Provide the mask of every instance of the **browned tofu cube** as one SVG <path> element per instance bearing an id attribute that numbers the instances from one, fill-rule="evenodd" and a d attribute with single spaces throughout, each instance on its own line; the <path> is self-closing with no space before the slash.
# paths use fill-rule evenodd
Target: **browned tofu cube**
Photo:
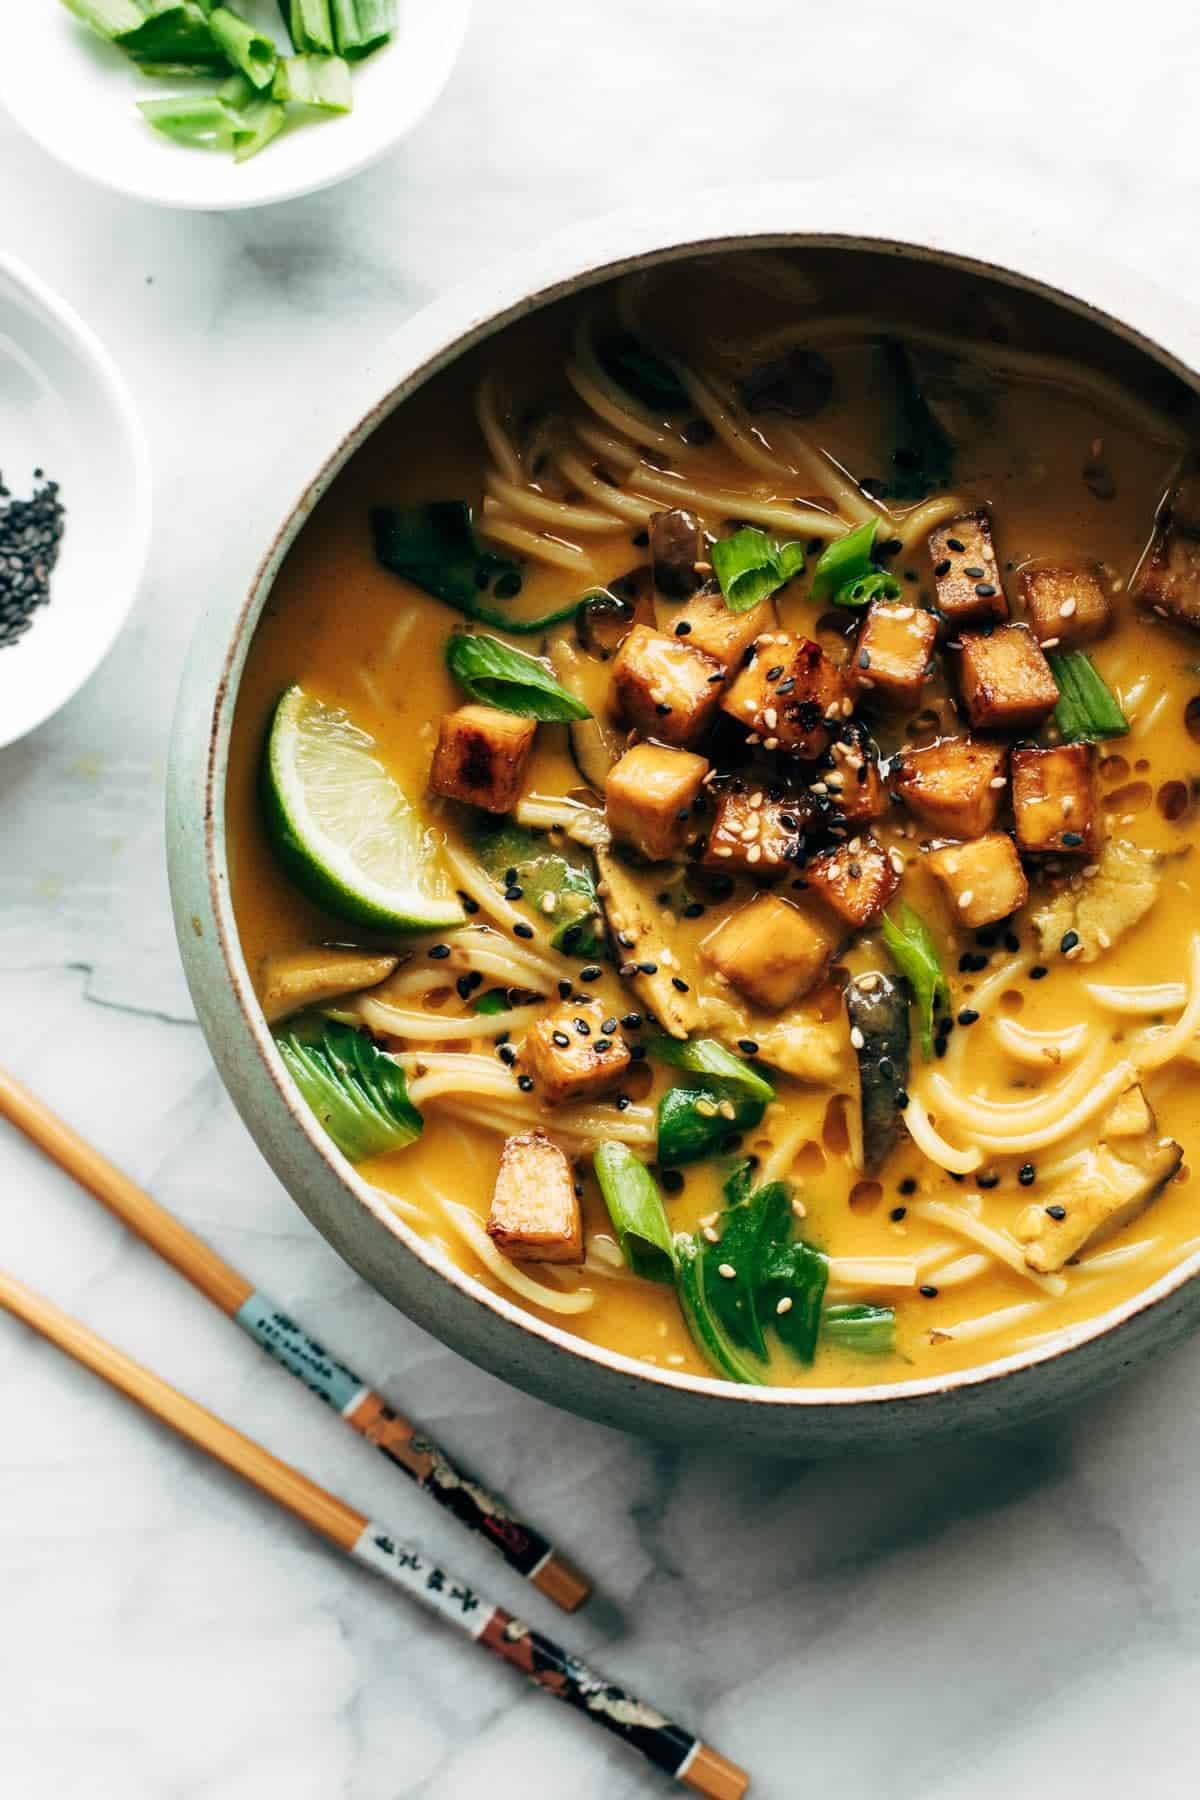
<path id="1" fill-rule="evenodd" d="M 678 747 L 695 743 L 706 732 L 715 714 L 725 673 L 719 661 L 689 644 L 685 638 L 676 638 L 637 624 L 625 638 L 613 662 L 613 690 L 618 708 L 624 718 L 644 735 Z"/>
<path id="2" fill-rule="evenodd" d="M 813 906 L 802 908 L 771 895 L 760 895 L 729 917 L 703 942 L 702 953 L 712 966 L 755 1005 L 767 1011 L 782 1011 L 822 981 L 843 935 L 836 922 Z"/>
<path id="3" fill-rule="evenodd" d="M 894 790 L 917 819 L 941 835 L 959 838 L 976 838 L 991 828 L 998 817 L 1007 780 L 1005 774 L 1008 755 L 1007 747 L 966 737 L 941 739 L 930 745 L 903 751 L 897 761 L 892 778 Z"/>
<path id="4" fill-rule="evenodd" d="M 849 714 L 852 705 L 840 670 L 815 642 L 786 632 L 766 633 L 757 639 L 749 662 L 733 679 L 721 703 L 725 711 L 741 723 L 769 750 L 781 749 L 805 759 L 816 758 L 827 748 L 837 724 Z"/>
<path id="5" fill-rule="evenodd" d="M 619 1084 L 631 1061 L 629 1049 L 620 1032 L 604 1033 L 605 1015 L 598 1001 L 582 1004 L 564 1003 L 550 1009 L 529 1028 L 520 1059 L 537 1084 L 543 1099 L 550 1105 L 592 1099 L 613 1091 Z"/>
<path id="6" fill-rule="evenodd" d="M 876 755 L 861 742 L 835 742 L 830 750 L 834 766 L 821 776 L 830 802 L 847 822 L 859 824 L 884 817 L 890 810 L 889 794 L 880 774 Z"/>
<path id="7" fill-rule="evenodd" d="M 937 607 L 954 632 L 964 626 L 1004 621 L 1009 615 L 993 545 L 989 515 L 984 508 L 973 513 L 958 516 L 935 528 L 930 534 L 928 543 L 935 581 Z"/>
<path id="8" fill-rule="evenodd" d="M 571 1166 L 563 1151 L 539 1129 L 509 1137 L 504 1144 L 492 1198 L 487 1231 L 499 1249 L 510 1258 L 572 1264 L 582 1263 L 584 1256 L 582 1213 Z"/>
<path id="9" fill-rule="evenodd" d="M 721 593 L 697 593 L 680 612 L 673 623 L 673 634 L 686 639 L 694 647 L 713 656 L 729 674 L 737 669 L 751 646 L 760 635 L 775 629 L 776 621 L 773 601 L 765 600 L 741 613 L 732 612 Z"/>
<path id="10" fill-rule="evenodd" d="M 1055 566 L 1023 570 L 1020 583 L 1028 624 L 1043 648 L 1079 649 L 1101 638 L 1110 626 L 1112 614 L 1111 602 L 1094 569 Z"/>
<path id="11" fill-rule="evenodd" d="M 1031 630 L 1023 624 L 1006 624 L 989 634 L 965 634 L 957 659 L 959 687 L 968 719 L 973 728 L 1014 732 L 1035 730 L 1057 705 L 1059 690 L 1051 669 Z"/>
<path id="12" fill-rule="evenodd" d="M 932 671 L 932 658 L 938 632 L 937 621 L 931 613 L 912 604 L 872 603 L 860 629 L 850 669 L 851 684 L 858 693 L 868 693 L 890 705 L 918 707 L 923 686 Z"/>
<path id="13" fill-rule="evenodd" d="M 725 787 L 717 799 L 715 819 L 709 834 L 703 860 L 705 868 L 772 879 L 786 872 L 799 856 L 812 806 L 802 795 L 773 801 L 762 788 L 740 784 Z"/>
<path id="14" fill-rule="evenodd" d="M 1130 590 L 1138 604 L 1169 620 L 1200 630 L 1200 465 L 1193 463 L 1185 472 L 1159 516 L 1150 552 L 1143 562 Z"/>
<path id="15" fill-rule="evenodd" d="M 1006 918 L 1024 904 L 1029 894 L 1027 881 L 1012 839 L 1004 832 L 990 832 L 972 842 L 945 846 L 930 853 L 925 864 L 943 888 L 958 923 L 970 929 L 978 929 Z"/>
<path id="16" fill-rule="evenodd" d="M 694 830 L 691 811 L 710 763 L 692 752 L 641 742 L 626 752 L 611 769 L 605 781 L 606 817 L 613 837 L 631 846 L 650 861 L 665 860 L 681 850 Z"/>
<path id="17" fill-rule="evenodd" d="M 1017 841 L 1022 851 L 1031 854 L 1069 854 L 1091 860 L 1099 850 L 1102 837 L 1102 818 L 1096 783 L 1096 750 L 1092 744 L 1075 743 L 1047 748 L 1014 748 L 1011 761 L 1013 804 Z"/>
<path id="18" fill-rule="evenodd" d="M 511 812 L 520 794 L 537 727 L 536 721 L 482 705 L 469 704 L 442 715 L 429 783 L 431 792 L 497 813 Z"/>
<path id="19" fill-rule="evenodd" d="M 649 529 L 649 547 L 654 583 L 660 593 L 670 599 L 681 600 L 690 597 L 702 583 L 702 572 L 698 568 L 705 554 L 703 532 L 696 516 L 683 508 L 673 508 L 653 514 Z"/>
<path id="20" fill-rule="evenodd" d="M 863 928 L 876 922 L 899 885 L 900 872 L 885 849 L 876 839 L 868 835 L 818 855 L 808 863 L 804 872 L 809 887 L 852 927 Z"/>

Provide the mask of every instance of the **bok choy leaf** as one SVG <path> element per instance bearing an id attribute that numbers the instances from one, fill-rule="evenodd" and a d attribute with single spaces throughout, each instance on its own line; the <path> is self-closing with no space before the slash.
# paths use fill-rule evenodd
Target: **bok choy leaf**
<path id="1" fill-rule="evenodd" d="M 658 1185 L 650 1171 L 624 1143 L 612 1141 L 601 1144 L 594 1153 L 594 1170 L 625 1260 L 634 1274 L 653 1280 L 671 1282 L 675 1274 L 675 1249 Z"/>
<path id="2" fill-rule="evenodd" d="M 508 712 L 545 722 L 566 723 L 592 717 L 588 708 L 561 685 L 546 665 L 494 638 L 457 631 L 446 641 L 445 661 L 452 675 L 473 699 Z"/>
<path id="3" fill-rule="evenodd" d="M 332 1020 L 301 1019 L 276 1035 L 276 1047 L 305 1100 L 334 1143 L 352 1163 L 409 1145 L 421 1134 L 424 1120 L 409 1100 L 403 1071 L 361 1031 Z"/>

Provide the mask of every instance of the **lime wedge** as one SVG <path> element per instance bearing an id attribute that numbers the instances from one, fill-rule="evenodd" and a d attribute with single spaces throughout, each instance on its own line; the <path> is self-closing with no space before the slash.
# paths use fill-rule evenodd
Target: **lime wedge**
<path id="1" fill-rule="evenodd" d="M 344 711 L 316 700 L 295 685 L 285 691 L 274 710 L 264 764 L 264 802 L 267 828 L 276 852 L 294 880 L 319 905 L 342 918 L 380 930 L 411 932 L 452 928 L 466 923 L 464 914 L 438 863 L 438 837 L 421 819 L 377 754 L 375 740 L 354 724 Z"/>

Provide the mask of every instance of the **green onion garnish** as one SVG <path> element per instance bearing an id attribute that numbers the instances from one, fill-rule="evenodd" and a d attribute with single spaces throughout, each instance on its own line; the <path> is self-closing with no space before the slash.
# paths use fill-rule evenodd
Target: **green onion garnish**
<path id="1" fill-rule="evenodd" d="M 361 60 L 386 42 L 395 28 L 395 0 L 331 0 L 332 20 L 338 53 L 349 60 Z"/>
<path id="2" fill-rule="evenodd" d="M 675 1251 L 659 1188 L 648 1168 L 622 1142 L 610 1141 L 598 1146 L 593 1159 L 596 1177 L 626 1263 L 635 1275 L 659 1281 L 672 1281 L 675 1273 Z"/>
<path id="3" fill-rule="evenodd" d="M 78 18 L 103 37 L 112 40 L 137 30 L 144 22 L 145 16 L 140 6 L 133 0 L 63 0 L 63 4 Z"/>
<path id="4" fill-rule="evenodd" d="M 814 569 L 811 587 L 811 598 L 819 603 L 836 597 L 841 604 L 857 605 L 866 603 L 866 596 L 861 600 L 841 599 L 842 592 L 878 573 L 872 560 L 872 551 L 880 523 L 879 518 L 874 518 L 831 542 L 822 553 Z"/>
<path id="5" fill-rule="evenodd" d="M 1046 655 L 1061 693 L 1053 717 L 1063 740 L 1091 742 L 1124 735 L 1129 731 L 1129 724 L 1116 699 L 1084 651 L 1051 652 Z"/>
<path id="6" fill-rule="evenodd" d="M 715 543 L 710 551 L 713 567 L 729 610 L 738 613 L 746 611 L 775 592 L 803 570 L 805 562 L 804 548 L 799 542 L 790 541 L 780 545 L 757 527 L 746 527 Z"/>
<path id="7" fill-rule="evenodd" d="M 234 138 L 234 161 L 240 163 L 255 155 L 277 136 L 286 122 L 286 108 L 272 99 L 262 98 L 245 105 L 241 110 Z"/>
<path id="8" fill-rule="evenodd" d="M 949 992 L 936 943 L 926 923 L 912 907 L 903 901 L 899 904 L 897 920 L 885 913 L 882 922 L 883 941 L 896 966 L 909 982 L 918 1008 L 923 1052 L 927 1059 L 932 1055 L 934 1012 L 939 999 L 948 1002 Z"/>
<path id="9" fill-rule="evenodd" d="M 353 100 L 349 66 L 341 57 L 321 54 L 304 54 L 280 59 L 273 81 L 272 93 L 277 102 L 290 102 L 341 113 L 352 111 Z"/>
<path id="10" fill-rule="evenodd" d="M 333 28 L 328 0 L 291 0 L 287 20 L 291 38 L 297 53 L 332 55 L 335 50 Z"/>
<path id="11" fill-rule="evenodd" d="M 151 126 L 180 144 L 233 150 L 240 117 L 215 95 L 181 96 L 138 102 L 138 108 Z"/>
<path id="12" fill-rule="evenodd" d="M 278 59 L 274 43 L 227 7 L 217 5 L 209 15 L 208 24 L 213 37 L 231 64 L 243 73 L 256 90 L 268 87 L 273 79 Z"/>

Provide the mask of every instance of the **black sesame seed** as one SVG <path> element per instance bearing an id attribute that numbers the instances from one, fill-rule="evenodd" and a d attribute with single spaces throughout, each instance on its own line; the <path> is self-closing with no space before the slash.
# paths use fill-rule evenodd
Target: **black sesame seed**
<path id="1" fill-rule="evenodd" d="M 450 956 L 450 946 L 443 944 L 439 944 L 430 948 L 428 954 L 431 959 L 438 960 L 443 960 Z"/>
<path id="2" fill-rule="evenodd" d="M 508 868 L 505 872 L 505 881 L 506 885 L 511 885 L 517 881 L 518 872 L 515 866 Z"/>
<path id="3" fill-rule="evenodd" d="M 670 704 L 665 702 L 656 703 L 655 710 L 659 716 L 667 716 L 672 712 L 672 708 Z"/>
<path id="4" fill-rule="evenodd" d="M 700 902 L 691 902 L 683 908 L 683 917 L 687 919 L 694 919 L 703 915 L 706 909 Z"/>
<path id="5" fill-rule="evenodd" d="M 679 976 L 672 976 L 672 984 L 675 989 L 682 993 L 686 993 L 690 991 L 688 983 Z"/>
<path id="6" fill-rule="evenodd" d="M 966 577 L 972 581 L 981 580 L 984 576 L 985 572 L 982 567 L 974 566 L 964 566 L 963 572 Z"/>
<path id="7" fill-rule="evenodd" d="M 517 1084 L 520 1090 L 524 1092 L 532 1091 L 534 1084 L 533 1079 L 527 1075 L 523 1074 L 517 1077 Z"/>
<path id="8" fill-rule="evenodd" d="M 468 999 L 473 989 L 473 984 L 470 973 L 458 976 L 455 985 L 459 996 L 464 1000 Z"/>
<path id="9" fill-rule="evenodd" d="M 630 1047 L 630 1056 L 632 1061 L 639 1061 L 645 1059 L 647 1054 L 646 1048 L 644 1044 L 637 1044 Z"/>
<path id="10" fill-rule="evenodd" d="M 957 538 L 949 538 L 947 541 L 947 548 L 956 553 L 964 553 L 965 547 L 963 543 Z"/>
<path id="11" fill-rule="evenodd" d="M 640 972 L 645 975 L 655 975 L 658 971 L 658 964 L 649 960 L 638 963 L 637 967 Z"/>
<path id="12" fill-rule="evenodd" d="M 674 630 L 674 634 L 679 637 L 686 637 L 691 633 L 692 627 L 690 622 L 686 620 L 680 620 L 675 625 Z"/>
<path id="13" fill-rule="evenodd" d="M 936 578 L 942 578 L 950 572 L 952 565 L 949 559 L 944 559 L 937 564 L 934 569 L 934 574 Z"/>
<path id="14" fill-rule="evenodd" d="M 558 990 L 560 998 L 565 999 L 569 998 L 573 988 L 572 982 L 565 978 L 561 978 L 558 983 Z"/>
<path id="15" fill-rule="evenodd" d="M 595 1040 L 594 1048 L 598 1054 L 602 1054 L 612 1048 L 612 1043 L 611 1039 L 604 1037 L 600 1037 Z"/>
<path id="16" fill-rule="evenodd" d="M 892 1222 L 901 1222 L 907 1215 L 907 1208 L 904 1206 L 895 1206 L 890 1213 L 890 1218 Z"/>
<path id="17" fill-rule="evenodd" d="M 1018 952 L 1020 948 L 1020 941 L 1016 933 L 1010 931 L 1005 934 L 1004 940 L 1004 946 L 1009 952 L 1014 953 Z"/>
<path id="18" fill-rule="evenodd" d="M 749 1038 L 738 1039 L 738 1046 L 741 1051 L 748 1056 L 752 1056 L 758 1053 L 759 1046 L 757 1041 Z"/>
<path id="19" fill-rule="evenodd" d="M 579 977 L 582 982 L 592 982 L 600 979 L 602 975 L 602 969 L 597 965 L 592 964 L 582 969 Z"/>
<path id="20" fill-rule="evenodd" d="M 929 1299 L 937 1297 L 938 1291 L 937 1287 L 933 1284 L 925 1283 L 920 1286 L 919 1291 L 922 1297 Z"/>
<path id="21" fill-rule="evenodd" d="M 957 1021 L 960 1026 L 969 1026 L 978 1021 L 980 1014 L 974 1008 L 962 1008 L 957 1015 Z"/>
<path id="22" fill-rule="evenodd" d="M 1078 848 L 1082 845 L 1084 840 L 1082 834 L 1074 831 L 1064 831 L 1061 835 L 1061 841 L 1064 847 Z"/>
<path id="23" fill-rule="evenodd" d="M 511 1066 L 515 1063 L 517 1054 L 515 1048 L 511 1045 L 506 1043 L 498 1047 L 497 1053 L 501 1061 L 507 1066 Z"/>
<path id="24" fill-rule="evenodd" d="M 778 681 L 784 672 L 784 665 L 775 665 L 766 672 L 766 681 L 772 683 Z"/>
<path id="25" fill-rule="evenodd" d="M 587 1020 L 577 1016 L 574 1022 L 575 1028 L 578 1035 L 586 1037 L 591 1035 L 591 1027 Z"/>
<path id="26" fill-rule="evenodd" d="M 668 1194 L 677 1194 L 682 1191 L 684 1184 L 684 1176 L 678 1170 L 663 1170 L 660 1177 L 661 1185 Z"/>
<path id="27" fill-rule="evenodd" d="M 464 911 L 469 915 L 474 915 L 478 913 L 480 909 L 479 904 L 468 895 L 459 890 L 458 897 Z"/>
<path id="28" fill-rule="evenodd" d="M 641 548 L 647 547 L 649 543 L 649 534 L 647 530 L 643 529 L 634 534 L 631 539 L 632 544 L 636 547 Z"/>
<path id="29" fill-rule="evenodd" d="M 610 1037 L 616 1033 L 618 1022 L 615 1016 L 604 1020 L 601 1025 L 601 1030 L 603 1034 Z"/>
<path id="30" fill-rule="evenodd" d="M 895 1103 L 897 1110 L 902 1111 L 906 1110 L 909 1104 L 909 1095 L 906 1089 L 902 1088 L 896 1090 Z"/>
<path id="31" fill-rule="evenodd" d="M 518 923 L 513 927 L 514 935 L 524 939 L 532 939 L 534 935 L 533 927 L 525 923 Z"/>
<path id="32" fill-rule="evenodd" d="M 979 1187 L 986 1190 L 993 1189 L 999 1185 L 1000 1179 L 999 1174 L 993 1171 L 988 1171 L 978 1175 L 976 1179 Z"/>
<path id="33" fill-rule="evenodd" d="M 616 1095 L 615 1104 L 617 1111 L 623 1111 L 627 1109 L 631 1103 L 629 1096 L 623 1093 Z"/>
<path id="34" fill-rule="evenodd" d="M 982 598 L 989 598 L 995 596 L 997 590 L 993 584 L 984 581 L 976 582 L 975 591 L 976 595 Z"/>
<path id="35" fill-rule="evenodd" d="M 1046 1207 L 1045 1210 L 1048 1216 L 1057 1221 L 1061 1221 L 1066 1218 L 1066 1208 L 1059 1204 L 1054 1204 Z"/>
<path id="36" fill-rule="evenodd" d="M 913 1177 L 909 1176 L 904 1178 L 899 1184 L 899 1192 L 904 1195 L 910 1195 L 916 1192 L 918 1185 L 917 1180 Z"/>
<path id="37" fill-rule="evenodd" d="M 1029 979 L 1036 981 L 1043 979 L 1049 972 L 1046 966 L 1040 965 L 1035 965 L 1029 970 Z"/>
<path id="38" fill-rule="evenodd" d="M 560 1030 L 555 1030 L 552 1034 L 552 1042 L 559 1048 L 569 1048 L 570 1040 L 567 1034 Z"/>
<path id="39" fill-rule="evenodd" d="M 621 1022 L 625 1029 L 630 1030 L 636 1030 L 640 1028 L 642 1022 L 641 1015 L 635 1011 L 631 1011 L 622 1017 Z"/>
<path id="40" fill-rule="evenodd" d="M 1036 1179 L 1036 1171 L 1032 1163 L 1025 1163 L 1018 1172 L 1018 1180 L 1022 1186 L 1032 1186 Z"/>
<path id="41" fill-rule="evenodd" d="M 519 885 L 509 886 L 505 891 L 504 897 L 509 903 L 520 901 L 523 897 L 524 889 Z"/>
<path id="42" fill-rule="evenodd" d="M 1078 931 L 1068 930 L 1060 940 L 1060 950 L 1065 954 L 1077 946 L 1080 941 Z"/>

